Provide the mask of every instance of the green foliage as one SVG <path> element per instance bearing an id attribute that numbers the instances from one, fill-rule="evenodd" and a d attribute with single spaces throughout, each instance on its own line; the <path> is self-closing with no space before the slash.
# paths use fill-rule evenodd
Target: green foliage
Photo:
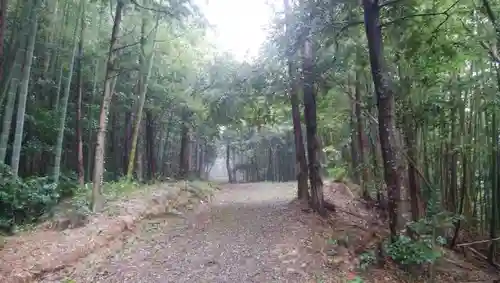
<path id="1" fill-rule="evenodd" d="M 61 197 L 61 193 L 67 194 L 69 185 L 65 184 L 59 187 L 47 177 L 34 177 L 24 180 L 11 174 L 10 167 L 0 163 L 0 230 L 10 233 L 14 231 L 16 226 L 35 222 L 44 214 L 57 204 Z"/>
<path id="2" fill-rule="evenodd" d="M 115 199 L 128 194 L 136 190 L 140 187 L 139 183 L 135 181 L 128 181 L 124 178 L 114 181 L 108 182 L 103 185 L 103 192 L 107 199 Z M 91 184 L 89 184 L 90 188 Z"/>
<path id="3" fill-rule="evenodd" d="M 347 283 L 363 283 L 364 281 L 360 276 L 356 275 L 351 273 L 352 274 L 349 274 L 347 279 Z"/>
<path id="4" fill-rule="evenodd" d="M 91 188 L 90 184 L 87 184 L 83 187 L 77 187 L 73 191 L 72 197 L 68 198 L 69 207 L 70 207 L 75 210 L 84 215 L 89 215 L 91 212 L 90 207 L 90 196 Z"/>
<path id="5" fill-rule="evenodd" d="M 437 229 L 438 230 L 452 228 L 454 228 L 454 223 L 458 221 L 463 221 L 464 217 L 460 215 L 455 215 L 449 212 L 445 211 L 440 212 L 435 214 L 431 216 L 423 218 L 418 221 L 414 222 L 409 222 L 407 225 L 409 229 L 418 235 L 423 235 L 436 234 Z"/>
<path id="6" fill-rule="evenodd" d="M 331 238 L 327 240 L 327 244 L 334 246 L 337 246 L 338 244 L 338 240 L 336 239 Z"/>
<path id="7" fill-rule="evenodd" d="M 327 169 L 328 177 L 333 178 L 333 180 L 337 182 L 343 182 L 347 174 L 347 169 L 343 166 L 334 166 L 336 167 L 328 168 Z"/>
<path id="8" fill-rule="evenodd" d="M 409 237 L 405 235 L 399 235 L 395 242 L 388 244 L 386 242 L 386 252 L 394 261 L 405 266 L 418 265 L 429 263 L 433 263 L 442 256 L 442 254 L 433 241 L 432 237 L 428 236 L 424 236 L 417 240 L 413 240 Z"/>
<path id="9" fill-rule="evenodd" d="M 364 252 L 359 256 L 359 267 L 361 270 L 365 270 L 369 267 L 375 263 L 376 259 L 375 252 L 372 250 Z"/>
<path id="10" fill-rule="evenodd" d="M 446 239 L 438 233 L 445 229 L 454 228 L 453 223 L 463 219 L 463 217 L 454 215 L 448 212 L 441 212 L 429 217 L 423 218 L 415 222 L 409 222 L 407 226 L 414 238 L 404 235 L 399 235 L 395 242 L 391 243 L 385 243 L 385 249 L 387 254 L 396 262 L 406 266 L 427 264 L 431 264 L 443 256 L 441 247 L 446 244 Z"/>

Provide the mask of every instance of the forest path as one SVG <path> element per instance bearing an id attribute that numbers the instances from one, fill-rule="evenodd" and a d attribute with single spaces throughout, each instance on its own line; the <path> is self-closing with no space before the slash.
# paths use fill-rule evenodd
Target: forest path
<path id="1" fill-rule="evenodd" d="M 133 236 L 128 238 L 118 249 L 108 253 L 89 256 L 69 270 L 45 278 L 41 282 L 60 282 L 64 278 L 74 280 L 69 282 L 213 282 L 335 282 L 342 282 L 340 276 L 326 275 L 328 269 L 324 267 L 324 257 L 314 249 L 313 233 L 310 225 L 303 218 L 316 216 L 304 213 L 296 202 L 291 203 L 296 194 L 295 183 L 254 183 L 248 184 L 225 185 L 214 197 L 212 202 L 201 207 L 197 211 L 189 213 L 183 218 L 164 218 L 144 222 L 140 230 Z"/>

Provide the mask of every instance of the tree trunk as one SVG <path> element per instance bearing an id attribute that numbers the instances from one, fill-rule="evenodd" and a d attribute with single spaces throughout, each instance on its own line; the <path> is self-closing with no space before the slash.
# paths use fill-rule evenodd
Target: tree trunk
<path id="1" fill-rule="evenodd" d="M 364 126 L 362 113 L 361 106 L 361 95 L 360 76 L 358 71 L 356 74 L 354 85 L 355 107 L 356 124 L 357 134 L 357 138 L 359 162 L 361 165 L 361 174 L 360 183 L 362 190 L 363 198 L 368 199 L 370 198 L 370 193 L 369 195 L 367 183 L 369 182 L 368 167 L 365 155 L 365 149 L 367 144 L 366 139 L 366 135 L 364 131 Z"/>
<path id="2" fill-rule="evenodd" d="M 148 172 L 150 180 L 154 180 L 156 173 L 156 163 L 154 151 L 154 126 L 153 124 L 154 122 L 151 111 L 146 110 L 146 126 L 145 124 L 146 130 L 146 140 L 148 159 L 148 164 L 149 172 Z"/>
<path id="3" fill-rule="evenodd" d="M 289 93 L 292 109 L 292 118 L 294 134 L 295 148 L 295 166 L 297 182 L 297 197 L 302 200 L 309 200 L 308 175 L 308 170 L 302 131 L 300 117 L 298 90 L 297 80 L 296 75 L 297 71 L 294 62 L 293 56 L 295 47 L 293 47 L 294 43 L 292 39 L 293 35 L 294 35 L 292 27 L 291 11 L 288 0 L 284 0 L 284 4 L 286 21 L 286 30 L 288 43 L 287 44 L 287 57 L 289 88 Z"/>
<path id="4" fill-rule="evenodd" d="M 129 153 L 130 155 L 131 145 L 131 141 L 133 129 L 133 125 L 132 127 L 133 121 L 132 117 L 133 115 L 133 110 L 130 110 L 125 113 L 124 118 L 124 126 L 125 128 L 124 132 L 123 141 L 124 149 L 122 153 L 122 162 L 123 166 L 122 171 L 124 176 L 127 176 L 128 171 Z"/>
<path id="5" fill-rule="evenodd" d="M 168 176 L 169 174 L 170 173 L 166 171 L 166 169 L 170 170 L 170 166 L 165 166 L 164 164 L 168 159 L 170 143 L 170 137 L 172 125 L 173 111 L 173 109 L 169 109 L 168 112 L 168 118 L 166 128 L 165 139 L 165 143 L 163 153 L 160 157 L 161 159 L 161 163 L 162 171 L 163 175 Z"/>
<path id="6" fill-rule="evenodd" d="M 388 203 L 389 215 L 389 226 L 391 234 L 391 240 L 395 242 L 398 231 L 398 205 L 400 200 L 401 180 L 397 165 L 398 161 L 397 157 L 394 116 L 394 94 L 389 85 L 389 77 L 384 65 L 382 36 L 380 24 L 380 9 L 378 0 L 363 0 L 365 24 L 365 28 L 368 44 L 370 62 L 373 81 L 377 98 L 380 142 L 382 150 L 382 155 L 384 163 L 384 178 L 387 185 L 389 199 Z"/>
<path id="7" fill-rule="evenodd" d="M 179 171 L 178 175 L 179 179 L 185 179 L 188 177 L 189 169 L 189 133 L 188 118 L 189 114 L 185 113 L 184 114 L 184 119 L 182 119 L 181 130 L 181 145 L 179 157 Z M 182 110 L 185 111 L 190 111 L 188 110 Z"/>
<path id="8" fill-rule="evenodd" d="M 84 53 L 83 46 L 85 26 L 85 0 L 82 3 L 82 12 L 80 25 L 80 36 L 78 48 L 78 61 L 77 82 L 78 86 L 77 93 L 77 101 L 76 105 L 77 109 L 76 114 L 76 128 L 77 150 L 77 160 L 78 164 L 77 166 L 78 178 L 80 186 L 82 187 L 86 184 L 84 178 L 85 178 L 83 150 L 82 127 L 82 109 L 83 87 L 83 78 L 82 74 L 83 70 L 83 59 Z"/>
<path id="9" fill-rule="evenodd" d="M 304 112 L 306 128 L 307 146 L 309 165 L 309 177 L 311 188 L 311 192 L 312 196 L 311 200 L 312 208 L 322 216 L 326 216 L 326 210 L 324 205 L 323 182 L 320 173 L 320 167 L 319 156 L 320 152 L 317 130 L 316 100 L 316 96 L 314 84 L 313 59 L 313 44 L 310 32 L 310 29 L 305 33 L 305 37 L 303 47 L 303 79 L 304 107 Z"/>
<path id="10" fill-rule="evenodd" d="M 235 183 L 235 176 L 232 175 L 233 171 L 230 165 L 231 151 L 229 140 L 228 139 L 226 146 L 226 168 L 228 176 L 228 179 L 229 183 Z"/>
<path id="11" fill-rule="evenodd" d="M 55 149 L 54 170 L 54 182 L 58 183 L 60 175 L 61 161 L 62 152 L 65 127 L 67 111 L 67 108 L 69 97 L 73 72 L 74 63 L 77 51 L 77 46 L 76 37 L 78 26 L 78 18 L 75 27 L 73 37 L 73 48 L 72 55 L 69 66 L 67 80 L 64 92 L 61 108 L 59 128 L 57 140 Z"/>
<path id="12" fill-rule="evenodd" d="M 408 181 L 411 205 L 411 209 L 412 221 L 416 221 L 423 215 L 424 211 L 421 199 L 420 188 L 419 180 L 417 174 L 418 158 L 416 148 L 417 147 L 415 133 L 417 129 L 414 125 L 414 123 L 411 119 L 411 115 L 405 114 L 404 122 L 405 126 L 405 141 L 407 149 L 408 169 Z"/>
<path id="13" fill-rule="evenodd" d="M 143 160 L 144 146 L 145 141 L 144 136 L 144 123 L 143 121 L 140 125 L 140 132 L 141 134 L 138 141 L 137 148 L 137 155 L 135 158 L 137 164 L 136 165 L 136 173 L 137 179 L 139 183 L 143 183 L 144 181 L 144 164 Z"/>
<path id="14" fill-rule="evenodd" d="M 12 121 L 18 89 L 19 89 L 20 77 L 22 74 L 22 70 L 21 66 L 26 50 L 24 53 L 22 48 L 26 48 L 26 36 L 23 37 L 21 33 L 25 32 L 29 26 L 29 20 L 21 24 L 18 32 L 11 36 L 16 38 L 14 41 L 16 49 L 11 49 L 15 54 L 14 58 L 10 61 L 11 65 L 8 72 L 9 79 L 5 78 L 2 82 L 3 86 L 2 95 L 5 95 L 7 100 L 5 105 L 5 109 L 3 115 L 3 122 L 2 131 L 0 137 L 0 163 L 6 163 L 6 160 L 8 143 L 12 127 Z M 21 17 L 29 19 L 32 7 L 34 2 L 30 1 L 26 6 L 23 6 Z M 5 65 L 5 56 L 3 59 Z"/>
<path id="15" fill-rule="evenodd" d="M 93 141 L 93 114 L 92 107 L 95 99 L 95 95 L 98 90 L 97 87 L 98 76 L 100 71 L 100 58 L 96 58 L 94 64 L 94 75 L 92 83 L 93 83 L 92 89 L 92 93 L 88 103 L 88 111 L 87 115 L 88 119 L 88 138 L 87 147 L 88 145 L 87 154 L 87 169 L 88 179 L 91 180 L 92 176 L 91 171 L 92 173 L 93 150 L 95 145 Z M 99 15 L 98 33 L 100 33 L 102 24 L 103 14 L 102 9 Z"/>
<path id="16" fill-rule="evenodd" d="M 4 47 L 4 42 L 6 26 L 6 19 L 8 4 L 8 0 L 0 0 L 0 83 L 3 79 L 4 61 L 5 61 L 4 56 L 4 51 L 3 53 Z"/>
<path id="17" fill-rule="evenodd" d="M 59 74 L 56 89 L 56 96 L 54 104 L 55 111 L 58 112 L 59 112 L 60 102 L 60 97 L 62 85 L 64 71 L 64 67 L 62 66 L 60 66 Z"/>
<path id="18" fill-rule="evenodd" d="M 143 11 L 143 15 L 141 29 L 141 42 L 139 60 L 140 68 L 139 79 L 137 83 L 137 87 L 139 94 L 139 104 L 136 117 L 134 130 L 132 138 L 131 153 L 130 151 L 127 175 L 127 180 L 131 179 L 134 166 L 134 160 L 136 152 L 137 142 L 139 132 L 139 128 L 142 120 L 142 115 L 146 99 L 149 78 L 153 64 L 154 50 L 154 42 L 150 51 L 149 49 L 149 55 L 146 51 L 147 45 L 147 29 L 149 25 L 148 20 L 148 15 L 146 11 Z M 154 41 L 156 36 L 153 36 L 152 41 Z M 156 27 L 155 32 L 156 34 Z"/>
<path id="19" fill-rule="evenodd" d="M 51 59 L 52 47 L 48 47 L 53 43 L 54 34 L 57 29 L 57 24 L 59 24 L 58 17 L 59 0 L 55 0 L 54 3 L 53 10 L 50 11 L 48 21 L 49 34 L 44 45 L 45 51 L 44 49 L 43 69 L 42 76 L 45 76 L 46 73 L 48 73 L 50 65 Z"/>
<path id="20" fill-rule="evenodd" d="M 26 103 L 28 95 L 28 91 L 34 50 L 38 26 L 38 2 L 35 0 L 33 6 L 29 20 L 31 25 L 27 42 L 27 48 L 25 54 L 24 65 L 22 73 L 22 78 L 19 91 L 16 124 L 11 161 L 12 172 L 16 177 L 18 173 L 22 144 L 25 115 Z"/>
<path id="21" fill-rule="evenodd" d="M 106 67 L 106 71 L 103 94 L 99 118 L 99 129 L 97 135 L 95 154 L 92 196 L 92 206 L 93 212 L 102 209 L 102 197 L 101 188 L 103 180 L 105 155 L 105 143 L 107 127 L 108 114 L 110 105 L 114 90 L 114 87 L 118 73 L 116 69 L 115 63 L 117 56 L 118 38 L 122 17 L 122 12 L 124 5 L 124 0 L 117 0 L 113 27 L 110 42 L 108 57 Z"/>
<path id="22" fill-rule="evenodd" d="M 351 103 L 350 116 L 350 123 L 351 135 L 350 140 L 351 140 L 350 144 L 351 154 L 351 167 L 353 181 L 357 184 L 361 184 L 361 178 L 359 173 L 360 163 L 359 153 L 358 148 L 359 150 L 358 142 L 359 142 L 357 129 L 356 124 L 356 106 L 357 102 L 353 98 Z"/>
<path id="23" fill-rule="evenodd" d="M 401 68 L 397 68 L 400 70 L 399 75 L 402 88 L 406 93 L 404 103 L 406 111 L 403 115 L 403 123 L 404 142 L 406 147 L 407 155 L 406 157 L 408 165 L 407 173 L 408 181 L 408 186 L 410 198 L 411 220 L 415 222 L 419 220 L 424 214 L 424 210 L 421 197 L 419 179 L 417 175 L 417 171 L 419 160 L 417 149 L 418 146 L 417 141 L 417 128 L 413 113 L 412 104 L 411 85 L 410 78 L 402 74 Z"/>
<path id="24" fill-rule="evenodd" d="M 500 219 L 499 207 L 500 195 L 500 164 L 499 166 L 500 156 L 498 148 L 500 144 L 497 116 L 496 110 L 493 108 L 491 115 L 491 172 L 491 204 L 490 227 L 489 236 L 492 241 L 490 245 L 487 258 L 489 263 L 493 265 L 495 262 L 495 258 L 497 254 L 497 242 L 492 240 L 498 237 L 497 232 Z M 497 68 L 497 81 L 500 89 L 500 75 Z"/>

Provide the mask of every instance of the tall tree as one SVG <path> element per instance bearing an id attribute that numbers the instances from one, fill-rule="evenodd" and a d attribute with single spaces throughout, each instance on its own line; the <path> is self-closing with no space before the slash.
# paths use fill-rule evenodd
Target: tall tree
<path id="1" fill-rule="evenodd" d="M 73 47 L 69 64 L 68 71 L 64 93 L 61 103 L 60 112 L 60 119 L 58 131 L 57 140 L 55 148 L 54 169 L 54 179 L 55 183 L 59 183 L 60 174 L 62 151 L 63 146 L 64 134 L 66 126 L 66 118 L 67 114 L 68 102 L 70 94 L 71 83 L 73 75 L 75 58 L 76 58 L 78 50 L 78 43 L 77 38 L 78 24 L 75 24 L 75 28 L 74 28 L 72 45 Z M 85 0 L 80 1 L 80 9 L 83 9 L 83 4 Z M 81 22 L 79 18 L 76 19 L 77 23 Z M 78 13 L 79 17 L 83 16 L 82 13 Z"/>
<path id="2" fill-rule="evenodd" d="M 12 65 L 9 72 L 10 80 L 4 79 L 3 85 L 4 89 L 2 91 L 7 97 L 3 118 L 3 122 L 2 131 L 0 137 L 0 162 L 2 163 L 6 162 L 5 158 L 7 153 L 8 143 L 10 135 L 13 115 L 20 82 L 20 78 L 22 73 L 23 56 L 24 56 L 23 48 L 14 49 L 15 51 L 15 56 L 11 59 Z M 13 30 L 13 38 L 15 35 L 15 42 L 21 46 L 26 48 L 26 37 L 21 37 L 20 34 L 25 33 L 30 26 L 28 25 L 31 21 L 26 21 L 17 25 L 18 30 Z M 22 7 L 21 16 L 29 18 L 34 2 L 29 0 L 28 4 Z"/>
<path id="3" fill-rule="evenodd" d="M 293 39 L 295 34 L 294 33 L 291 11 L 288 0 L 284 0 L 284 5 L 286 21 L 287 53 L 288 79 L 289 83 L 288 89 L 292 110 L 292 120 L 294 132 L 295 150 L 296 160 L 295 165 L 297 177 L 297 195 L 299 199 L 308 200 L 309 198 L 308 173 L 307 163 L 301 125 L 299 105 L 297 79 L 296 75 L 297 71 L 294 65 L 295 43 Z"/>
<path id="4" fill-rule="evenodd" d="M 392 241 L 396 240 L 398 229 L 398 206 L 400 201 L 401 179 L 398 168 L 394 115 L 394 94 L 390 84 L 391 82 L 385 66 L 383 50 L 383 45 L 380 21 L 380 8 L 378 0 L 363 0 L 365 29 L 367 38 L 372 77 L 377 99 L 380 142 L 384 164 L 384 175 L 388 190 L 389 227 Z"/>
<path id="5" fill-rule="evenodd" d="M 320 169 L 321 165 L 319 159 L 320 150 L 319 143 L 319 138 L 317 132 L 316 95 L 314 68 L 314 49 L 311 31 L 312 25 L 312 21 L 306 21 L 303 43 L 303 66 L 302 64 L 303 78 L 304 108 L 304 115 L 306 127 L 306 132 L 308 157 L 309 177 L 311 188 L 311 199 L 312 207 L 322 216 L 326 216 L 326 209 L 324 204 L 323 183 L 320 173 Z M 314 16 L 308 9 L 304 9 L 306 18 L 310 19 Z"/>
<path id="6" fill-rule="evenodd" d="M 83 80 L 84 48 L 84 35 L 86 24 L 86 11 L 85 6 L 86 4 L 84 0 L 81 5 L 82 5 L 80 19 L 80 31 L 78 47 L 78 58 L 77 81 L 77 99 L 76 122 L 76 137 L 77 141 L 76 143 L 77 161 L 78 163 L 77 168 L 79 184 L 83 187 L 85 182 L 84 156 L 83 147 L 82 111 L 83 87 Z"/>
<path id="7" fill-rule="evenodd" d="M 28 90 L 30 79 L 33 56 L 35 45 L 35 41 L 38 29 L 38 10 L 41 0 L 34 0 L 31 12 L 29 19 L 30 25 L 29 33 L 27 35 L 27 47 L 24 56 L 24 64 L 22 72 L 22 77 L 20 83 L 17 110 L 16 127 L 12 149 L 11 165 L 12 173 L 16 176 L 18 175 L 19 165 L 21 153 L 21 149 L 24 131 L 25 114 L 27 97 L 28 97 Z"/>
<path id="8" fill-rule="evenodd" d="M 147 29 L 151 29 L 149 16 L 149 11 L 144 10 L 142 18 L 139 58 L 140 71 L 137 86 L 139 101 L 132 138 L 130 153 L 128 162 L 127 179 L 131 180 L 134 166 L 138 136 L 139 136 L 139 128 L 141 124 L 148 86 L 148 82 L 153 64 L 154 56 L 154 43 L 156 39 L 156 32 L 159 23 L 157 22 L 152 33 Z M 143 4 L 148 5 L 148 2 Z"/>
<path id="9" fill-rule="evenodd" d="M 4 68 L 4 45 L 6 26 L 6 19 L 8 4 L 8 0 L 0 0 L 0 82 L 5 79 L 4 78 L 3 72 Z"/>
<path id="10" fill-rule="evenodd" d="M 101 188 L 103 180 L 104 168 L 105 145 L 109 110 L 118 73 L 116 66 L 116 62 L 119 50 L 118 39 L 122 21 L 122 15 L 125 4 L 124 0 L 117 0 L 116 4 L 113 27 L 110 40 L 108 56 L 106 64 L 106 69 L 104 83 L 103 97 L 102 99 L 99 117 L 99 129 L 97 135 L 97 140 L 95 153 L 93 181 L 92 198 L 92 208 L 94 212 L 102 208 L 102 197 Z"/>

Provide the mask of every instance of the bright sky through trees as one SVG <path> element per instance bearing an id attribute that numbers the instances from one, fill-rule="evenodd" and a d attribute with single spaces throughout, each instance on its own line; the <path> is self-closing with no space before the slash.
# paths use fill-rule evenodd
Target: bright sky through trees
<path id="1" fill-rule="evenodd" d="M 260 47 L 266 37 L 266 33 L 265 28 L 273 15 L 272 8 L 267 4 L 267 0 L 198 0 L 203 12 L 208 19 L 211 25 L 215 26 L 214 44 L 223 51 L 229 51 L 239 60 L 249 60 L 257 55 Z"/>

